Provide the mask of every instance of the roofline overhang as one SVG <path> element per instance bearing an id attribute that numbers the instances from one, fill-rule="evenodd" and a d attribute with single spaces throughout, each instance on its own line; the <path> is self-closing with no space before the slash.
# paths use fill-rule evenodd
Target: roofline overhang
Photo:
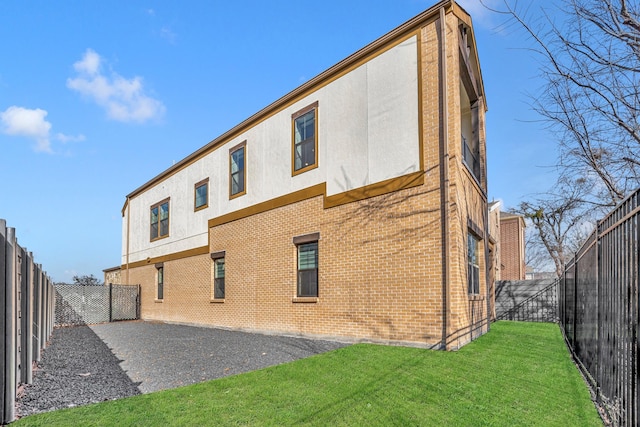
<path id="1" fill-rule="evenodd" d="M 442 0 L 354 53 L 316 76 L 259 111 L 164 171 L 159 174 L 127 195 L 122 211 L 123 217 L 129 201 L 149 188 L 161 182 L 212 151 L 220 145 L 290 104 L 303 97 L 328 80 L 333 78 L 391 43 L 415 31 L 428 21 L 437 19 L 441 8 L 447 13 L 453 10 L 457 16 L 470 24 L 471 20 L 470 16 L 466 11 L 456 4 L 455 0 Z M 461 17 L 459 11 L 466 16 Z"/>

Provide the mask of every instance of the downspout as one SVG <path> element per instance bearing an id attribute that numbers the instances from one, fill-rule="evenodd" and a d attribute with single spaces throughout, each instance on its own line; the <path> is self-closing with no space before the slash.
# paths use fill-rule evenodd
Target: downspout
<path id="1" fill-rule="evenodd" d="M 450 335 L 451 321 L 451 301 L 450 294 L 451 294 L 449 277 L 450 267 L 449 228 L 449 162 L 448 143 L 449 139 L 448 120 L 449 115 L 448 106 L 448 101 L 447 58 L 446 27 L 444 6 L 439 9 L 441 48 L 440 52 L 441 72 L 441 77 L 442 121 L 442 137 L 440 142 L 441 160 L 440 158 L 441 168 L 441 205 L 442 227 L 442 254 L 443 260 L 442 279 L 443 301 L 443 315 L 442 319 L 443 325 L 442 348 L 447 350 L 447 341 Z"/>
<path id="2" fill-rule="evenodd" d="M 126 204 L 127 208 L 127 223 L 126 246 L 126 279 L 125 283 L 130 285 L 129 278 L 129 263 L 130 241 L 130 207 L 131 209 L 130 202 L 130 198 L 127 196 Z"/>
<path id="3" fill-rule="evenodd" d="M 486 307 L 486 318 L 487 332 L 490 330 L 492 311 L 495 307 L 495 302 L 493 302 L 491 297 L 492 289 L 495 294 L 495 270 L 494 273 L 494 282 L 490 283 L 490 270 L 493 259 L 489 257 L 489 244 L 490 228 L 489 224 L 490 218 L 488 206 L 488 200 L 485 200 L 483 204 L 484 228 L 485 237 L 484 240 L 484 253 L 485 275 Z M 485 177 L 485 182 L 489 181 Z M 486 146 L 486 137 L 485 139 L 485 148 Z"/>

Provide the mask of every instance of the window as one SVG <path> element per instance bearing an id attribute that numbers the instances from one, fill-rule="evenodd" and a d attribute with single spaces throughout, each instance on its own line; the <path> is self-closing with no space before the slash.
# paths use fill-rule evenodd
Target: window
<path id="1" fill-rule="evenodd" d="M 164 274 L 164 272 L 163 263 L 159 263 L 161 264 L 156 264 L 157 274 L 157 299 L 162 301 L 163 297 Z"/>
<path id="2" fill-rule="evenodd" d="M 298 258 L 297 267 L 298 276 L 297 279 L 297 297 L 318 297 L 318 241 L 314 242 L 298 244 L 297 249 Z"/>
<path id="3" fill-rule="evenodd" d="M 246 175 L 245 160 L 246 155 L 245 151 L 246 145 L 246 141 L 229 150 L 230 151 L 230 198 L 237 197 L 246 193 L 245 182 Z"/>
<path id="4" fill-rule="evenodd" d="M 195 184 L 194 189 L 194 212 L 208 207 L 208 184 L 209 178 L 201 181 Z"/>
<path id="5" fill-rule="evenodd" d="M 150 207 L 150 237 L 151 241 L 166 237 L 169 235 L 169 199 L 166 199 Z"/>
<path id="6" fill-rule="evenodd" d="M 317 110 L 318 104 L 317 102 L 309 106 L 292 115 L 293 138 L 293 175 L 298 174 L 317 167 Z"/>
<path id="7" fill-rule="evenodd" d="M 480 272 L 478 257 L 478 248 L 479 240 L 475 235 L 468 233 L 467 249 L 468 277 L 468 293 L 472 295 L 476 295 L 480 293 L 480 284 L 479 280 Z"/>
<path id="8" fill-rule="evenodd" d="M 214 282 L 213 299 L 225 299 L 225 251 L 220 252 L 212 253 L 211 256 L 213 261 L 214 277 Z"/>

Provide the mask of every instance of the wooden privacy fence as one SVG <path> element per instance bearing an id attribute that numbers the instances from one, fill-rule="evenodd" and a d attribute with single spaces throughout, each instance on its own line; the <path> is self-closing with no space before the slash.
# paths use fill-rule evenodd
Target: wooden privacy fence
<path id="1" fill-rule="evenodd" d="M 614 425 L 627 426 L 639 426 L 638 353 L 638 288 L 640 261 L 640 190 L 637 190 L 598 223 L 595 230 L 575 256 L 568 264 L 559 283 L 559 300 L 560 322 L 567 344 L 578 364 L 591 386 L 598 404 L 604 410 L 604 417 Z"/>
<path id="2" fill-rule="evenodd" d="M 33 254 L 18 245 L 14 228 L 6 228 L 6 220 L 0 219 L 0 332 L 0 352 L 3 356 L 0 375 L 0 424 L 5 424 L 15 420 L 15 407 L 17 391 L 20 384 L 32 383 L 33 363 L 40 360 L 41 352 L 53 330 L 54 310 L 54 293 L 52 281 L 42 269 L 41 265 L 34 263 Z"/>

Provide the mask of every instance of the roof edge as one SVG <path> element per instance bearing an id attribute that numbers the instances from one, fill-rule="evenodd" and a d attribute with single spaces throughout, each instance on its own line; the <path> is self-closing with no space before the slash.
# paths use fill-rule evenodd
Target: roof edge
<path id="1" fill-rule="evenodd" d="M 426 21 L 436 16 L 441 8 L 450 7 L 457 3 L 453 0 L 441 0 L 424 11 L 360 49 L 278 99 L 216 138 L 137 188 L 126 196 L 127 199 L 123 207 L 123 214 L 130 200 L 154 185 L 162 181 L 192 162 L 205 155 L 214 148 L 225 141 L 233 135 L 259 121 L 263 118 L 276 111 L 291 101 L 357 62 L 363 58 L 406 34 L 414 30 Z"/>

